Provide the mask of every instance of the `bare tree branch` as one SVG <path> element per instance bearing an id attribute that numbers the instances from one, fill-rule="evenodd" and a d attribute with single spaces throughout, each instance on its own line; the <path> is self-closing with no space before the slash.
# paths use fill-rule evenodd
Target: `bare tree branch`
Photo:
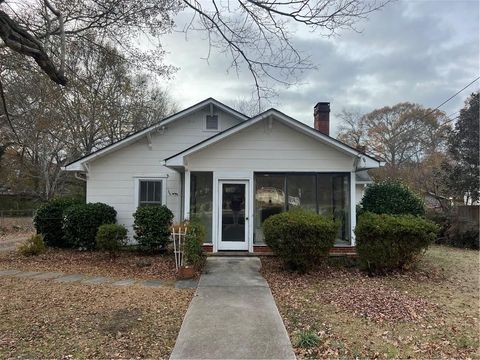
<path id="1" fill-rule="evenodd" d="M 61 69 L 57 69 L 52 61 L 43 48 L 42 44 L 32 35 L 18 25 L 3 11 L 0 10 L 0 37 L 7 47 L 19 53 L 34 59 L 39 66 L 50 78 L 54 82 L 61 85 L 66 85 L 67 81 Z"/>

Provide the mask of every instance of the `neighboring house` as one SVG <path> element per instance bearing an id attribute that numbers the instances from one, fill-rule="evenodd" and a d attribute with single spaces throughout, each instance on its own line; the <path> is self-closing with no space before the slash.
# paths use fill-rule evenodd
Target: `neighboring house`
<path id="1" fill-rule="evenodd" d="M 207 228 L 205 249 L 216 252 L 220 250 L 262 251 L 266 249 L 261 224 L 269 216 L 298 206 L 334 217 L 341 222 L 337 243 L 338 248 L 354 246 L 355 209 L 363 182 L 356 182 L 361 171 L 382 166 L 380 161 L 348 146 L 329 136 L 329 103 L 318 103 L 314 108 L 315 128 L 310 127 L 273 108 L 250 118 L 213 99 L 209 98 L 124 139 L 66 165 L 64 170 L 85 173 L 87 183 L 87 202 L 105 202 L 116 209 L 118 222 L 125 225 L 132 235 L 133 214 L 138 206 L 164 204 L 174 213 L 176 222 L 195 216 L 201 219 Z"/>
<path id="2" fill-rule="evenodd" d="M 365 192 L 366 187 L 374 182 L 370 175 L 369 175 L 367 170 L 356 171 L 356 204 L 359 204 L 361 201 Z"/>

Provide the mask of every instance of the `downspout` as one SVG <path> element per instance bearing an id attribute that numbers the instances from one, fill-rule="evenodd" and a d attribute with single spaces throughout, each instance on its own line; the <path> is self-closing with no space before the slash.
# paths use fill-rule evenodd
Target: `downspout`
<path id="1" fill-rule="evenodd" d="M 74 175 L 75 178 L 79 180 L 81 180 L 85 182 L 87 181 L 86 177 L 83 177 L 79 175 L 83 173 L 79 172 L 75 172 Z"/>

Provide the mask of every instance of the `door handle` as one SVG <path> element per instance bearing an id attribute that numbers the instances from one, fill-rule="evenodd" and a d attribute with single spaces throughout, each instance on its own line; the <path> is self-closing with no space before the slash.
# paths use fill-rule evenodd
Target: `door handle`
<path id="1" fill-rule="evenodd" d="M 245 220 L 248 221 L 249 219 L 249 217 L 245 217 Z"/>

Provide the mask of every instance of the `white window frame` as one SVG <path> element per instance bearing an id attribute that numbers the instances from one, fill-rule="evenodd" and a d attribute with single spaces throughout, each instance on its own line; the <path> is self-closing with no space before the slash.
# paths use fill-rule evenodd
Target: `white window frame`
<path id="1" fill-rule="evenodd" d="M 161 176 L 144 176 L 134 177 L 134 202 L 135 208 L 138 208 L 140 204 L 139 205 L 140 198 L 139 194 L 140 186 L 140 181 L 160 181 L 162 184 L 162 188 L 161 197 L 162 195 L 161 204 L 163 205 L 167 205 L 167 178 L 166 174 Z"/>
<path id="2" fill-rule="evenodd" d="M 220 116 L 217 114 L 206 114 L 204 119 L 203 126 L 203 131 L 210 132 L 219 132 L 220 130 Z M 217 118 L 217 128 L 215 129 L 208 129 L 207 126 L 207 117 L 209 116 L 216 116 Z"/>

